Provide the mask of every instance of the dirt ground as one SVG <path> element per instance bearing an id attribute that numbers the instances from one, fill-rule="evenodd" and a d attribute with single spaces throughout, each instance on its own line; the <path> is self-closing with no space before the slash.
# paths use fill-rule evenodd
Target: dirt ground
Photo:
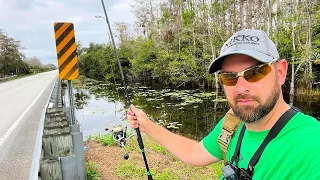
<path id="1" fill-rule="evenodd" d="M 123 160 L 123 150 L 118 146 L 104 146 L 98 143 L 94 140 L 91 140 L 84 143 L 87 148 L 85 155 L 86 161 L 95 161 L 98 165 L 99 176 L 103 180 L 141 179 L 147 179 L 146 175 L 143 177 L 138 178 L 129 175 L 124 178 L 119 177 L 117 170 L 117 167 L 122 164 L 123 165 L 127 161 L 134 164 L 137 167 L 145 171 L 145 167 L 142 155 L 136 142 L 132 142 L 128 145 L 132 147 L 132 152 L 129 152 L 129 160 Z M 148 147 L 151 141 L 144 139 L 145 143 L 146 154 L 148 162 L 150 169 L 156 170 L 158 172 L 162 172 L 169 169 L 173 173 L 179 178 L 175 179 L 218 179 L 218 174 L 215 170 L 215 168 L 209 167 L 196 167 L 184 164 L 169 153 L 157 152 Z"/>

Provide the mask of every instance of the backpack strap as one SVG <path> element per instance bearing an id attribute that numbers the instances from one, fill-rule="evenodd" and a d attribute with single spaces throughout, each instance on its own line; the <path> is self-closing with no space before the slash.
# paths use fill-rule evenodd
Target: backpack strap
<path id="1" fill-rule="evenodd" d="M 229 144 L 233 136 L 237 130 L 240 124 L 241 124 L 241 120 L 236 117 L 236 116 L 231 109 L 226 113 L 222 126 L 222 129 L 220 134 L 218 138 L 218 142 L 223 152 L 224 163 L 226 163 L 226 155 Z"/>
<path id="2" fill-rule="evenodd" d="M 293 107 L 292 107 L 286 111 L 279 119 L 274 125 L 271 129 L 262 143 L 257 150 L 253 156 L 250 160 L 248 165 L 248 169 L 251 171 L 253 171 L 253 169 L 259 160 L 264 150 L 269 143 L 271 141 L 276 137 L 288 122 L 295 114 L 299 112 L 299 110 Z"/>

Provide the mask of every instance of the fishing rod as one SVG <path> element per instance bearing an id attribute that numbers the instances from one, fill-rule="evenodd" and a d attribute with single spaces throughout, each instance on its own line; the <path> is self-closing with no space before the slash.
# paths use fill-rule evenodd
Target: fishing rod
<path id="1" fill-rule="evenodd" d="M 121 78 L 125 91 L 125 95 L 126 95 L 129 106 L 131 105 L 131 98 L 129 95 L 127 87 L 121 65 L 116 47 L 113 36 L 107 13 L 103 0 L 101 0 L 101 1 L 105 16 L 105 19 L 108 25 L 109 31 L 111 38 L 113 46 L 117 61 L 121 76 Z M 139 128 L 138 126 L 137 128 L 135 128 L 138 143 L 142 154 L 147 172 L 148 180 L 153 180 L 152 176 L 149 169 L 145 153 L 144 148 L 144 146 Z"/>

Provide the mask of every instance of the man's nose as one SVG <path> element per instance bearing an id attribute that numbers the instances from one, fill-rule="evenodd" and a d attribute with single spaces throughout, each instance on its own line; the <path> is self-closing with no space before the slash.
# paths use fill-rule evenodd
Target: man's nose
<path id="1" fill-rule="evenodd" d="M 249 83 L 251 83 L 246 80 L 241 76 L 239 78 L 238 76 L 237 84 L 235 86 L 237 92 L 239 93 L 243 93 L 249 90 Z"/>

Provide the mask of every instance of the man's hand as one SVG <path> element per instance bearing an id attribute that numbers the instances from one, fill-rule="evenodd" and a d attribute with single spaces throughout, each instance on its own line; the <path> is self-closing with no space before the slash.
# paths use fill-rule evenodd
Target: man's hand
<path id="1" fill-rule="evenodd" d="M 148 125 L 153 122 L 148 118 L 148 116 L 142 110 L 135 108 L 134 104 L 133 106 L 132 104 L 128 110 L 127 117 L 127 118 L 130 124 L 130 127 L 133 128 L 138 128 L 139 126 L 139 130 L 142 132 L 146 132 Z"/>
<path id="2" fill-rule="evenodd" d="M 204 166 L 220 160 L 214 157 L 206 150 L 201 142 L 197 142 L 193 140 L 187 138 L 173 133 L 151 121 L 146 114 L 142 110 L 138 109 L 131 105 L 128 111 L 127 116 L 131 128 L 135 128 L 139 127 L 139 130 L 148 134 L 152 138 L 164 147 L 170 152 L 182 161 L 188 164 L 199 166 Z"/>

